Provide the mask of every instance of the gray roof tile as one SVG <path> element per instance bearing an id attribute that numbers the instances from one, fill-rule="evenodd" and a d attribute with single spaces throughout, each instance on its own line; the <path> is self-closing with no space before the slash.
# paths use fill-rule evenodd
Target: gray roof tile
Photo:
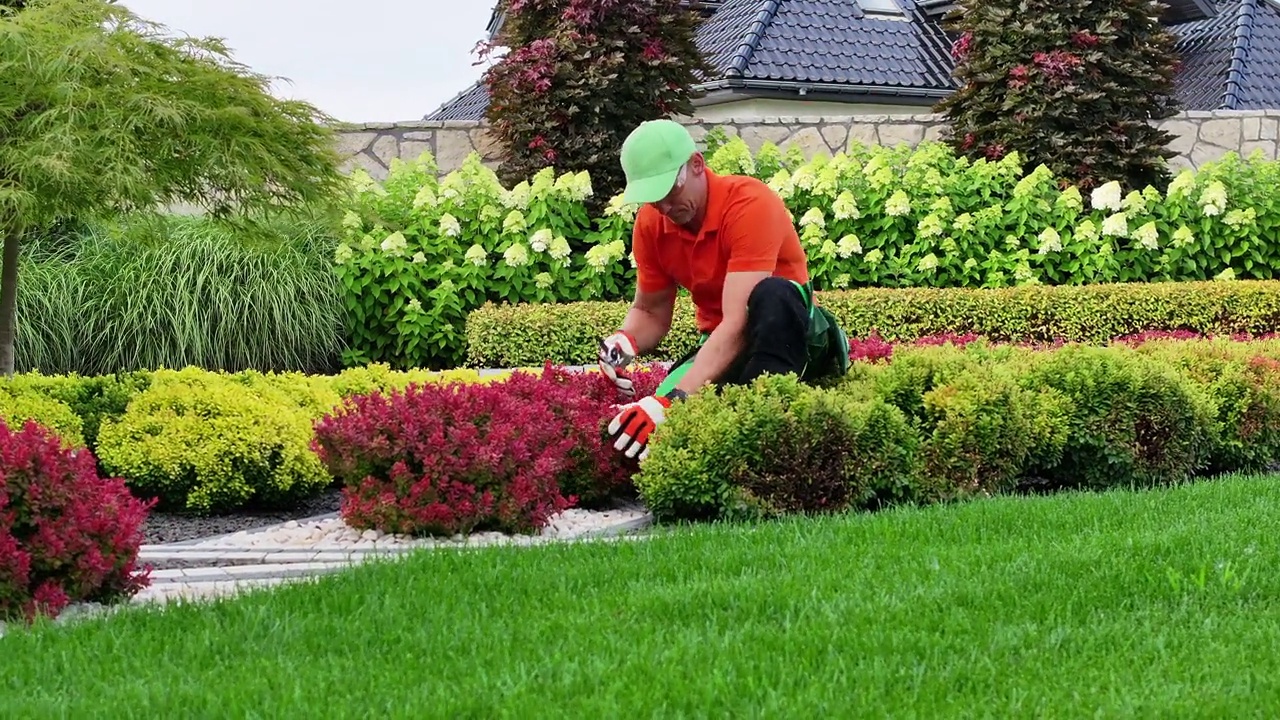
<path id="1" fill-rule="evenodd" d="M 1263 109 L 1280 107 L 1280 8 L 1274 0 L 1216 0 L 1216 17 L 1180 24 L 1173 29 L 1180 36 L 1177 48 L 1184 61 L 1177 79 L 1177 96 L 1183 107 L 1193 110 L 1226 109 Z"/>
<path id="2" fill-rule="evenodd" d="M 825 89 L 943 96 L 955 88 L 949 51 L 951 40 L 936 17 L 929 17 L 914 0 L 898 0 L 905 16 L 895 19 L 867 13 L 852 0 L 724 0 L 699 30 L 698 43 L 716 75 L 702 81 L 728 78 L 746 86 L 761 82 L 799 82 L 825 85 Z M 1173 26 L 1184 63 L 1175 89 L 1184 107 L 1191 110 L 1265 108 L 1280 108 L 1280 0 L 1215 0 L 1217 16 Z M 481 119 L 489 98 L 479 82 L 428 116 L 428 120 Z"/>

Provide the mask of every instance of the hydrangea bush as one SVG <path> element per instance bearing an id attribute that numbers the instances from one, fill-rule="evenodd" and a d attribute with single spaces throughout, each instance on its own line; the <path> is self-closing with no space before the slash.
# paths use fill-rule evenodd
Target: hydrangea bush
<path id="1" fill-rule="evenodd" d="M 1272 240 L 1280 226 L 1280 200 L 1268 190 L 1280 184 L 1280 162 L 1234 154 L 1176 176 L 1163 193 L 1154 187 L 1130 188 L 1112 179 L 1087 192 L 1065 187 L 1045 166 L 1027 167 L 1015 151 L 996 161 L 961 158 L 944 143 L 926 142 L 914 148 L 852 145 L 846 153 L 807 160 L 796 145 L 784 151 L 769 143 L 753 154 L 743 140 L 714 132 L 708 136 L 709 164 L 715 171 L 747 174 L 768 182 L 784 198 L 808 253 L 811 272 L 817 290 L 869 287 L 1001 288 L 1022 285 L 1072 285 L 1143 281 L 1269 278 L 1280 275 L 1280 256 Z M 583 201 L 595 191 L 587 174 L 543 172 L 507 190 L 474 153 L 463 167 L 439 180 L 429 154 L 412 163 L 396 162 L 387 181 L 378 184 L 357 170 L 352 204 L 335 260 L 348 312 L 348 365 L 382 361 L 396 367 L 453 367 L 464 361 L 467 314 L 482 305 L 628 300 L 635 277 L 629 242 L 635 208 L 612 196 L 601 216 L 590 218 Z"/>
<path id="2" fill-rule="evenodd" d="M 427 153 L 414 162 L 394 161 L 387 180 L 380 184 L 358 169 L 353 175 L 353 202 L 344 219 L 344 239 L 336 248 L 335 263 L 347 311 L 348 348 L 343 361 L 350 366 L 384 362 L 398 369 L 418 367 L 445 368 L 461 365 L 466 312 L 488 301 L 522 303 L 622 297 L 633 271 L 626 259 L 632 213 L 614 202 L 602 219 L 589 219 L 583 202 L 594 193 L 586 172 L 555 174 L 550 167 L 508 189 L 474 152 L 461 168 L 438 180 L 434 159 Z"/>

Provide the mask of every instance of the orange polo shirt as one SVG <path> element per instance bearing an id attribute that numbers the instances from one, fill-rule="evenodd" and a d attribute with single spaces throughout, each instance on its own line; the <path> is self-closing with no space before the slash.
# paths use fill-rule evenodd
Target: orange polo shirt
<path id="1" fill-rule="evenodd" d="M 792 220 L 782 199 L 765 183 L 749 176 L 718 175 L 707 168 L 708 195 L 705 216 L 699 231 L 695 234 L 672 222 L 651 206 L 645 205 L 638 210 L 633 231 L 633 251 L 636 261 L 639 290 L 657 292 L 679 286 L 688 289 L 696 308 L 696 325 L 701 332 L 710 333 L 723 319 L 722 300 L 725 277 L 730 272 L 766 271 L 776 276 L 802 283 L 808 282 L 807 260 Z"/>

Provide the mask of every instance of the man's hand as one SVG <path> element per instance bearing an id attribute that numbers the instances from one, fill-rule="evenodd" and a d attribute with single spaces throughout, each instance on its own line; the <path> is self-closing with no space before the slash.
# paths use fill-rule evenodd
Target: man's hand
<path id="1" fill-rule="evenodd" d="M 613 382 L 621 394 L 628 397 L 634 397 L 634 383 L 626 368 L 638 354 L 636 339 L 625 331 L 619 331 L 599 341 L 598 360 L 601 372 Z"/>
<path id="2" fill-rule="evenodd" d="M 648 442 L 651 434 L 665 419 L 665 412 L 672 404 L 672 400 L 666 397 L 648 396 L 639 401 L 625 405 L 609 425 L 608 430 L 611 439 L 615 439 L 614 448 L 624 453 L 627 457 L 645 459 L 649 450 Z"/>

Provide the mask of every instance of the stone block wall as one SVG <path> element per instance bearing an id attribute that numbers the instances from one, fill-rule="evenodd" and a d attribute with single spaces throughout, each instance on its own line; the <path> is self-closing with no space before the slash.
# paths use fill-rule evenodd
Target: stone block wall
<path id="1" fill-rule="evenodd" d="M 813 117 L 784 117 L 707 123 L 695 118 L 683 120 L 699 143 L 711 128 L 722 127 L 728 134 L 741 136 L 754 151 L 768 140 L 784 148 L 799 144 L 809 158 L 819 152 L 830 155 L 845 149 L 852 140 L 891 146 L 900 143 L 914 144 L 940 138 L 945 124 L 943 116 L 931 115 L 887 116 L 862 115 Z M 500 162 L 500 149 L 489 135 L 483 122 L 449 121 L 414 121 L 391 123 L 367 123 L 342 129 L 337 139 L 346 172 L 361 166 L 377 179 L 385 178 L 391 159 L 413 160 L 424 151 L 432 151 L 443 174 L 458 168 L 470 153 L 477 150 L 488 167 L 496 167 Z M 1259 149 L 1270 159 L 1275 159 L 1280 148 L 1280 110 L 1250 111 L 1188 111 L 1158 123 L 1177 137 L 1168 147 L 1179 155 L 1170 162 L 1175 169 L 1195 168 L 1232 150 L 1246 156 Z"/>

